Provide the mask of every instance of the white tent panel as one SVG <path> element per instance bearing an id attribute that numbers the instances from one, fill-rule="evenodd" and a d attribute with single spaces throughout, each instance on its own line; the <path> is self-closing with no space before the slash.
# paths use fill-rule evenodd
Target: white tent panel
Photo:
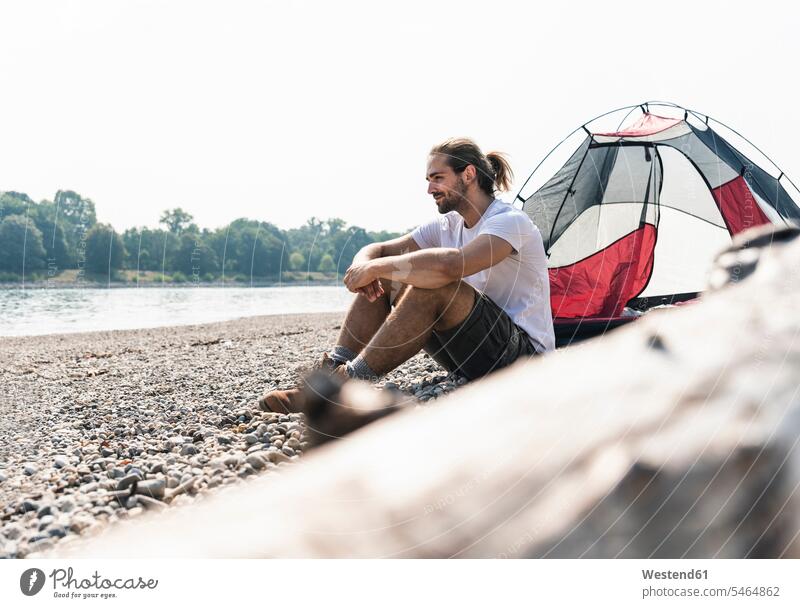
<path id="1" fill-rule="evenodd" d="M 708 276 L 714 259 L 718 252 L 730 244 L 731 239 L 713 197 L 701 176 L 686 158 L 676 150 L 668 148 L 659 148 L 663 163 L 663 184 L 660 197 L 661 211 L 651 279 L 642 296 L 653 296 L 702 291 L 706 289 Z"/>
<path id="2" fill-rule="evenodd" d="M 680 151 L 668 146 L 662 146 L 657 149 L 662 162 L 663 182 L 659 200 L 661 205 L 675 208 L 698 217 L 698 221 L 704 220 L 722 228 L 726 227 L 718 207 L 704 179 L 688 159 Z"/>
<path id="3" fill-rule="evenodd" d="M 786 224 L 785 220 L 780 215 L 775 208 L 770 205 L 751 188 L 750 189 L 759 207 L 771 222 L 776 225 L 779 226 Z"/>
<path id="4" fill-rule="evenodd" d="M 616 241 L 636 230 L 640 225 L 643 205 L 639 203 L 618 203 L 612 204 L 595 205 L 583 212 L 569 227 L 551 248 L 548 264 L 551 268 L 566 266 L 584 259 L 604 249 Z M 655 205 L 648 205 L 645 221 L 654 225 L 656 212 Z"/>
<path id="5" fill-rule="evenodd" d="M 703 291 L 707 288 L 707 282 L 713 261 L 719 252 L 730 244 L 731 240 L 727 231 L 672 209 L 662 208 L 660 222 L 654 256 L 654 268 L 650 281 L 642 295 L 644 297 Z"/>

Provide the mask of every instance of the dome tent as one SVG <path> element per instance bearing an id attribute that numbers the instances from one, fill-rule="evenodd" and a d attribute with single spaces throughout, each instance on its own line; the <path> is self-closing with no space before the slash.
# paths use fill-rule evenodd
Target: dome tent
<path id="1" fill-rule="evenodd" d="M 650 102 L 615 110 L 583 124 L 546 156 L 545 160 L 579 134 L 581 142 L 559 170 L 539 188 L 527 195 L 544 159 L 527 180 L 516 197 L 541 232 L 548 257 L 552 310 L 558 335 L 560 326 L 574 329 L 577 323 L 596 330 L 622 322 L 625 306 L 642 309 L 693 298 L 702 291 L 715 253 L 730 243 L 732 236 L 750 227 L 771 223 L 779 225 L 800 224 L 800 209 L 786 187 L 798 192 L 790 180 L 764 155 L 764 165 L 770 166 L 771 173 L 751 160 L 713 128 L 723 128 L 752 148 L 751 157 L 764 154 L 730 128 L 706 115 L 670 103 Z M 627 110 L 616 130 L 598 129 L 600 119 L 609 119 Z"/>

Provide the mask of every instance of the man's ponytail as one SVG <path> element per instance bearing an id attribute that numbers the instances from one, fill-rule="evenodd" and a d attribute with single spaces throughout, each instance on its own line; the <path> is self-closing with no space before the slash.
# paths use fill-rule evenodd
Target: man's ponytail
<path id="1" fill-rule="evenodd" d="M 486 157 L 492 168 L 494 173 L 494 185 L 495 189 L 506 192 L 510 190 L 513 180 L 513 172 L 505 154 L 494 151 L 487 153 Z"/>

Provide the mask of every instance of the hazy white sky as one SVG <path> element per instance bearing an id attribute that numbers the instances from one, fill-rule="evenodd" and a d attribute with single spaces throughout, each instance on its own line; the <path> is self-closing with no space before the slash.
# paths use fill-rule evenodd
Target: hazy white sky
<path id="1" fill-rule="evenodd" d="M 300 225 L 309 217 L 338 216 L 369 229 L 410 227 L 436 213 L 424 180 L 426 154 L 431 145 L 454 134 L 474 137 L 484 148 L 509 152 L 519 184 L 546 152 L 577 125 L 606 110 L 650 99 L 667 99 L 710 114 L 732 125 L 765 150 L 797 184 L 800 174 L 796 110 L 800 101 L 797 79 L 799 10 L 786 2 L 572 2 L 542 6 L 519 2 L 264 2 L 3 0 L 0 13 L 0 190 L 24 191 L 35 199 L 52 198 L 57 189 L 72 189 L 95 200 L 99 218 L 120 230 L 135 225 L 155 225 L 162 209 L 179 206 L 191 212 L 201 226 L 216 227 L 242 216 L 270 221 L 284 228 Z"/>

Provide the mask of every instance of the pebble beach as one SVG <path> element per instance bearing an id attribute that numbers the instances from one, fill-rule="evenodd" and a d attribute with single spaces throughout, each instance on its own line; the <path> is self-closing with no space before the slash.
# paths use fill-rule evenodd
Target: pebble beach
<path id="1" fill-rule="evenodd" d="M 334 344 L 343 315 L 326 313 L 253 317 L 203 325 L 0 339 L 0 558 L 18 558 L 96 533 L 119 521 L 137 517 L 146 512 L 175 508 L 261 475 L 281 475 L 303 457 L 306 444 L 302 414 L 282 415 L 260 411 L 256 402 L 267 390 L 290 387 Z M 374 388 L 397 388 L 423 403 L 457 388 L 464 380 L 451 377 L 423 352 L 385 377 Z"/>

